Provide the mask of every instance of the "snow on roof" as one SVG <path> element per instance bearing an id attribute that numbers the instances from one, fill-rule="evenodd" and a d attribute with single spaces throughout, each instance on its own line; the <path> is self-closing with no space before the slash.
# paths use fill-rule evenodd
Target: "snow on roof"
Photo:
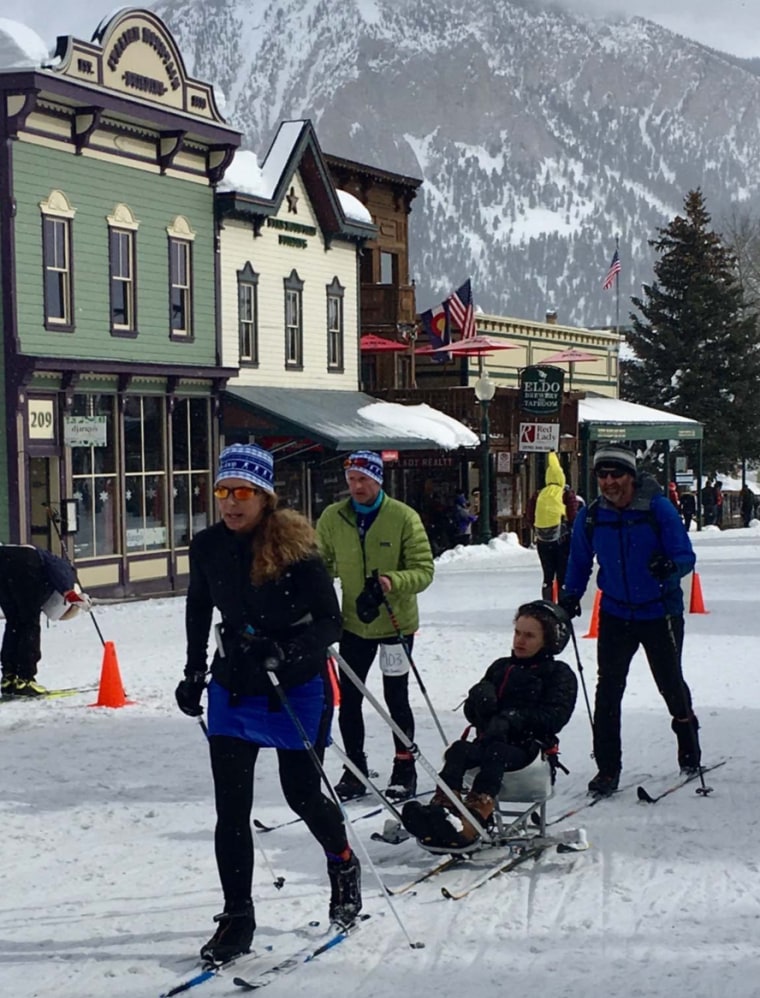
<path id="1" fill-rule="evenodd" d="M 338 189 L 336 192 L 342 209 L 346 218 L 368 224 L 372 224 L 372 218 L 370 213 L 367 209 L 355 196 L 348 192 Z"/>
<path id="2" fill-rule="evenodd" d="M 614 398 L 595 396 L 578 401 L 578 422 L 603 423 L 620 423 L 624 424 L 647 423 L 658 424 L 673 423 L 699 425 L 697 421 L 662 410 Z"/>
<path id="3" fill-rule="evenodd" d="M 364 418 L 390 428 L 397 432 L 430 439 L 438 443 L 440 449 L 453 450 L 461 446 L 472 447 L 479 445 L 478 436 L 454 418 L 425 404 L 413 405 L 403 405 L 396 403 L 378 402 L 358 409 L 358 414 Z"/>
<path id="4" fill-rule="evenodd" d="M 40 36 L 33 30 L 20 22 L 0 17 L 0 68 L 38 67 L 49 58 L 49 51 L 47 46 Z"/>
<path id="5" fill-rule="evenodd" d="M 235 153 L 232 161 L 226 171 L 222 180 L 218 186 L 219 191 L 230 191 L 247 194 L 266 199 L 271 199 L 271 190 L 267 188 L 256 154 L 252 150 L 238 150 Z"/>

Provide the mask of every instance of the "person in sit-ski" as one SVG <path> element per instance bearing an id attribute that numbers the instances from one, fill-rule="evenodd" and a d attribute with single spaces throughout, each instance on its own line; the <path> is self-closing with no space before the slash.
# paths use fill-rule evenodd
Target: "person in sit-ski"
<path id="1" fill-rule="evenodd" d="M 557 746 L 557 734 L 569 721 L 576 702 L 577 680 L 569 665 L 553 657 L 564 649 L 570 636 L 569 618 L 559 607 L 542 599 L 520 606 L 515 616 L 512 653 L 491 663 L 482 680 L 470 690 L 464 705 L 464 714 L 477 733 L 473 741 L 466 740 L 471 727 L 446 750 L 440 778 L 461 800 L 465 774 L 468 769 L 480 767 L 471 787 L 462 802 L 482 827 L 489 825 L 504 773 L 521 769 L 530 764 L 542 749 Z M 403 824 L 422 844 L 438 848 L 463 849 L 475 843 L 478 837 L 477 829 L 459 813 L 443 790 L 438 787 L 429 805 L 414 801 L 405 804 L 402 813 Z"/>

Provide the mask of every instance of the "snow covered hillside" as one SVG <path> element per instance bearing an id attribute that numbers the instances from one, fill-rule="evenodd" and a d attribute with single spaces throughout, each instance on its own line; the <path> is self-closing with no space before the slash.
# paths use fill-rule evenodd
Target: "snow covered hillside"
<path id="1" fill-rule="evenodd" d="M 566 998 L 683 998 L 753 998 L 757 993 L 760 906 L 758 830 L 760 675 L 756 667 L 760 627 L 756 581 L 760 572 L 759 525 L 746 530 L 692 534 L 708 615 L 688 615 L 684 668 L 701 722 L 705 764 L 729 756 L 728 764 L 707 778 L 715 793 L 701 798 L 690 785 L 653 806 L 639 803 L 633 789 L 580 814 L 592 848 L 575 856 L 546 853 L 537 865 L 497 878 L 459 903 L 441 898 L 440 886 L 462 884 L 474 874 L 463 869 L 445 874 L 394 902 L 410 940 L 425 942 L 425 949 L 411 949 L 365 861 L 363 867 L 365 908 L 373 917 L 353 938 L 270 986 L 267 996 L 394 998 L 411 994 L 447 998 L 558 994 Z M 172 697 L 184 660 L 183 599 L 102 606 L 96 616 L 106 639 L 114 640 L 131 706 L 118 710 L 88 708 L 94 693 L 56 701 L 0 703 L 3 785 L 0 809 L 3 846 L 0 870 L 0 977 L 3 995 L 19 998 L 155 998 L 196 971 L 198 947 L 209 937 L 220 900 L 213 854 L 213 806 L 206 746 L 200 726 L 177 711 Z M 422 622 L 414 657 L 449 739 L 459 736 L 465 721 L 455 707 L 493 658 L 508 649 L 513 609 L 541 592 L 536 552 L 494 540 L 489 549 L 452 552 L 439 561 L 435 583 L 422 597 Z M 259 926 L 253 943 L 267 964 L 301 946 L 309 919 L 326 919 L 328 889 L 323 856 L 302 825 L 259 835 L 255 893 Z M 624 703 L 624 782 L 638 779 L 654 792 L 666 786 L 676 774 L 675 739 L 642 655 L 635 658 Z M 51 687 L 98 682 L 103 648 L 91 621 L 81 618 L 43 633 L 44 662 L 38 679 Z M 574 717 L 562 736 L 562 759 L 572 772 L 559 780 L 549 816 L 566 810 L 593 774 L 588 713 L 581 693 Z M 401 885 L 432 862 L 412 841 L 394 847 L 369 839 L 385 820 L 382 815 L 352 825 L 388 886 Z M 271 752 L 262 754 L 257 774 L 255 815 L 264 822 L 287 820 Z M 391 734 L 367 707 L 369 757 L 384 786 L 391 764 Z M 418 744 L 437 767 L 443 745 L 417 689 Z M 576 629 L 588 695 L 593 698 L 595 641 L 579 637 L 588 631 L 592 593 Z M 228 975 L 203 984 L 188 993 L 199 998 L 239 993 Z M 372 809 L 366 800 L 347 805 L 351 817 Z M 342 767 L 330 752 L 327 769 L 336 778 Z M 373 691 L 381 689 L 376 665 L 370 675 Z M 282 875 L 286 884 L 276 891 L 273 878 Z M 577 668 L 570 645 L 564 656 Z"/>

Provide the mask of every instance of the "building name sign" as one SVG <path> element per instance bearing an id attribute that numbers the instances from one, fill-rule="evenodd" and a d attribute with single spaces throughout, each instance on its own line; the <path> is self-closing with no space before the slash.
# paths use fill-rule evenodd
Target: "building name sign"
<path id="1" fill-rule="evenodd" d="M 559 436 L 559 423 L 520 423 L 519 436 L 519 452 L 549 452 L 558 450 Z"/>
<path id="2" fill-rule="evenodd" d="M 140 42 L 150 48 L 157 54 L 165 69 L 172 90 L 178 90 L 181 85 L 178 71 L 172 54 L 168 47 L 158 34 L 146 25 L 134 25 L 125 29 L 116 40 L 107 56 L 107 64 L 109 69 L 115 72 L 122 56 L 129 46 L 136 42 Z M 126 76 L 139 77 L 141 74 L 125 73 L 123 78 L 129 86 Z M 152 90 L 148 92 L 161 94 L 165 92 L 165 88 L 161 91 Z M 159 81 L 150 81 L 155 84 Z"/>
<path id="3" fill-rule="evenodd" d="M 520 380 L 520 410 L 535 416 L 551 415 L 560 412 L 562 403 L 563 391 L 564 371 L 558 368 L 550 366 L 533 366 L 525 368 L 522 372 Z"/>
<path id="4" fill-rule="evenodd" d="M 318 233 L 315 227 L 276 218 L 268 218 L 266 224 L 269 227 L 304 236 L 314 236 Z M 300 248 L 305 249 L 309 247 L 306 239 L 295 236 L 280 234 L 278 238 L 279 244 L 295 248 Z"/>
<path id="5" fill-rule="evenodd" d="M 96 446 L 100 447 L 107 446 L 107 416 L 64 416 L 64 444 L 71 447 Z"/>

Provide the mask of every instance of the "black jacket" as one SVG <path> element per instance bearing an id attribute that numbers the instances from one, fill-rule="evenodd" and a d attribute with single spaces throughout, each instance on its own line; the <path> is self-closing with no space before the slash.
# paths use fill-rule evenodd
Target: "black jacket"
<path id="1" fill-rule="evenodd" d="M 225 655 L 215 651 L 211 669 L 213 678 L 232 692 L 248 695 L 271 695 L 272 685 L 254 648 L 247 651 L 243 633 L 246 626 L 254 629 L 255 635 L 277 641 L 285 655 L 277 674 L 284 689 L 302 684 L 326 670 L 327 647 L 340 637 L 342 626 L 339 606 L 333 583 L 320 556 L 309 555 L 289 566 L 280 578 L 255 587 L 250 580 L 252 556 L 250 535 L 238 536 L 221 522 L 197 534 L 189 545 L 190 575 L 186 606 L 187 657 L 185 673 L 205 672 L 207 668 L 207 649 L 214 607 L 221 613 Z"/>
<path id="2" fill-rule="evenodd" d="M 566 663 L 556 660 L 546 651 L 529 659 L 519 659 L 512 656 L 497 659 L 489 667 L 483 679 L 471 689 L 464 706 L 465 717 L 476 726 L 479 736 L 503 738 L 511 744 L 532 747 L 536 739 L 547 746 L 555 743 L 557 733 L 566 725 L 573 713 L 577 695 L 577 680 L 572 670 Z"/>

